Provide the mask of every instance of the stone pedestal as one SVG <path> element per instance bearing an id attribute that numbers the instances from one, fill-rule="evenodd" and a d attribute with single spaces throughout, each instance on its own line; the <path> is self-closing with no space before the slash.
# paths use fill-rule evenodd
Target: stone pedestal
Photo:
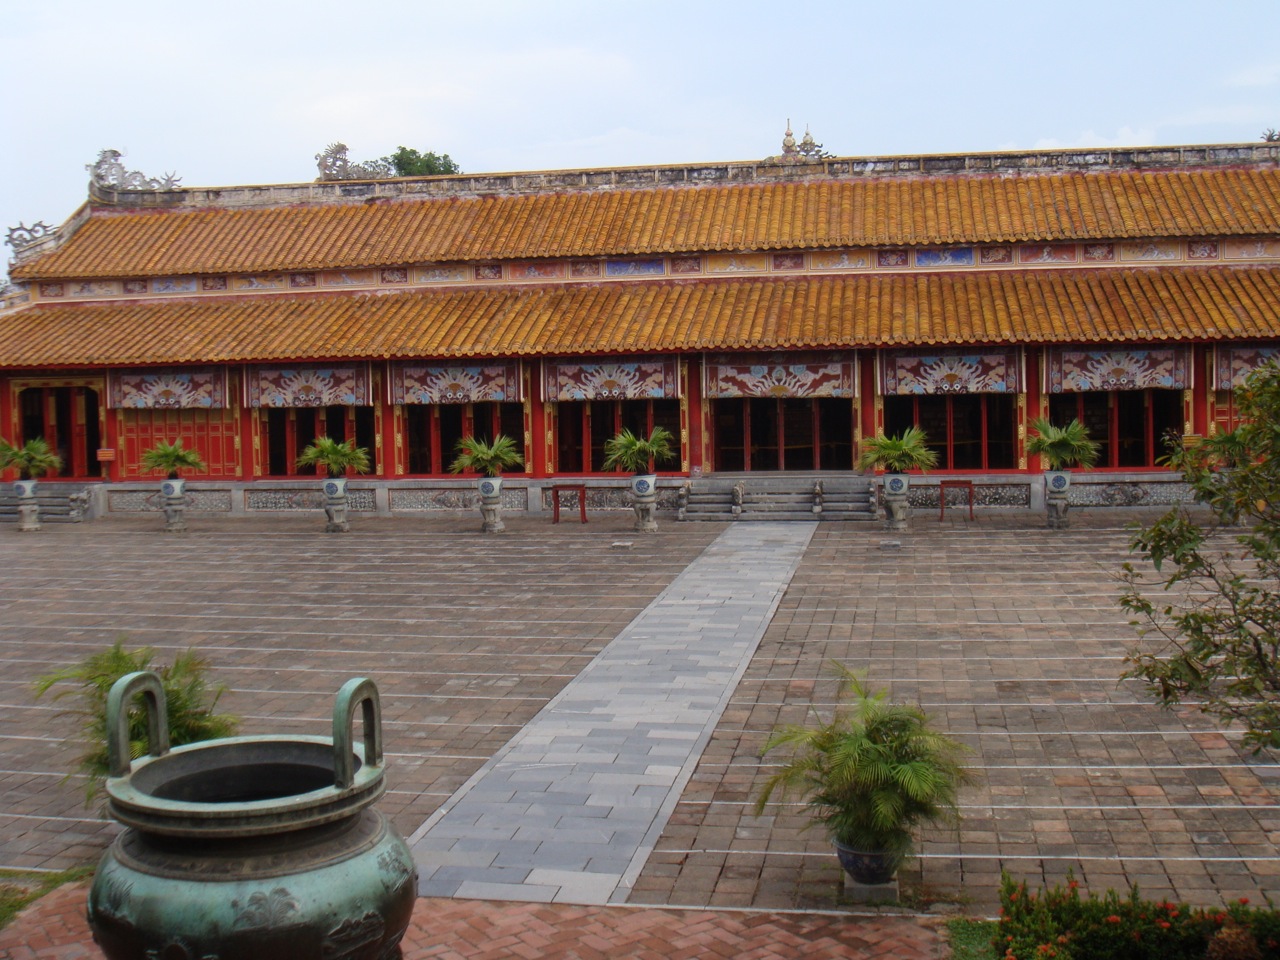
<path id="1" fill-rule="evenodd" d="M 184 533 L 187 529 L 185 521 L 185 496 L 181 494 L 174 496 L 165 496 L 163 509 L 166 520 L 164 532 L 169 533 Z"/>
<path id="2" fill-rule="evenodd" d="M 504 532 L 506 528 L 502 518 L 500 494 L 493 496 L 481 496 L 480 507 L 483 519 L 482 526 L 482 533 L 497 533 Z"/>
<path id="3" fill-rule="evenodd" d="M 31 532 L 38 531 L 41 527 L 39 519 L 39 509 L 35 497 L 20 498 L 18 505 L 19 520 L 18 531 L 23 532 Z"/>
<path id="4" fill-rule="evenodd" d="M 892 531 L 903 531 L 907 529 L 910 516 L 910 508 L 906 496 L 885 493 L 885 528 Z"/>
<path id="5" fill-rule="evenodd" d="M 327 519 L 325 532 L 349 532 L 350 527 L 347 518 L 347 496 L 345 490 L 339 495 L 328 494 L 326 498 L 325 511 Z"/>
<path id="6" fill-rule="evenodd" d="M 633 507 L 636 518 L 634 528 L 636 532 L 653 533 L 657 532 L 656 513 L 656 495 L 634 498 Z"/>
<path id="7" fill-rule="evenodd" d="M 1066 493 L 1059 495 L 1050 492 L 1046 497 L 1047 525 L 1049 529 L 1061 530 L 1069 528 L 1069 519 L 1068 515 L 1069 505 Z"/>

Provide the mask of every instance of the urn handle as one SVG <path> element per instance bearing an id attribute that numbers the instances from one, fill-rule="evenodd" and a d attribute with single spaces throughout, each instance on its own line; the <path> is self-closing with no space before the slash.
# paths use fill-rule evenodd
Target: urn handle
<path id="1" fill-rule="evenodd" d="M 129 728 L 129 707 L 135 695 L 142 694 L 147 717 L 149 756 L 160 757 L 169 752 L 170 746 L 166 696 L 159 675 L 149 671 L 140 671 L 125 675 L 116 681 L 109 692 L 107 704 L 107 740 L 109 776 L 115 778 L 126 776 L 131 770 L 131 756 Z"/>
<path id="2" fill-rule="evenodd" d="M 383 759 L 380 698 L 375 682 L 367 678 L 354 678 L 346 682 L 338 693 L 333 716 L 333 733 L 335 786 L 342 789 L 352 786 L 354 782 L 353 748 L 352 739 L 355 707 L 361 707 L 363 718 L 364 760 L 366 764 L 380 765 Z"/>

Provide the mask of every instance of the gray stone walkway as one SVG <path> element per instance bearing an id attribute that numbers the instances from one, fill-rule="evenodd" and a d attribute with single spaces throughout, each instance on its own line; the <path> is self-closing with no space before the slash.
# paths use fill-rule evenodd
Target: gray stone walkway
<path id="1" fill-rule="evenodd" d="M 420 869 L 421 895 L 590 904 L 623 903 L 647 860 L 753 654 L 814 532 L 814 524 L 756 524 L 729 527 L 499 752 L 471 777 L 409 840 Z"/>

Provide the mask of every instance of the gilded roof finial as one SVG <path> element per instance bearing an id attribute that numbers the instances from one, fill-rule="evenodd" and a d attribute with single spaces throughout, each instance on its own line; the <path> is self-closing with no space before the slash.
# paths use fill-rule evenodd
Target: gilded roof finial
<path id="1" fill-rule="evenodd" d="M 782 151 L 780 155 L 766 158 L 766 162 L 791 164 L 817 162 L 832 156 L 823 150 L 822 144 L 816 142 L 806 124 L 804 138 L 797 144 L 790 122 L 788 117 L 785 134 L 782 143 Z"/>

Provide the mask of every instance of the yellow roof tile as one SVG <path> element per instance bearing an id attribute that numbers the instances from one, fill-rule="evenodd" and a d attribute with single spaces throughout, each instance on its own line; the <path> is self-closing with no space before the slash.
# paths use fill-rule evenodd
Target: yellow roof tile
<path id="1" fill-rule="evenodd" d="M 1204 237 L 1275 234 L 1280 223 L 1280 169 L 1253 167 L 991 176 L 875 178 L 553 193 L 513 196 L 385 199 L 378 202 L 310 204 L 261 208 L 184 209 L 139 211 L 97 210 L 58 249 L 13 268 L 14 279 L 64 279 L 224 273 L 398 265 L 425 262 L 645 255 L 694 252 L 1166 237 Z"/>
<path id="2" fill-rule="evenodd" d="M 319 358 L 487 357 L 748 349 L 797 349 L 895 344 L 1056 343 L 1231 339 L 1280 336 L 1280 271 L 1239 267 L 1167 267 L 1126 270 L 1028 271 L 684 281 L 370 294 L 318 294 L 121 303 L 33 304 L 9 313 L 0 329 L 0 367 L 240 362 Z"/>

